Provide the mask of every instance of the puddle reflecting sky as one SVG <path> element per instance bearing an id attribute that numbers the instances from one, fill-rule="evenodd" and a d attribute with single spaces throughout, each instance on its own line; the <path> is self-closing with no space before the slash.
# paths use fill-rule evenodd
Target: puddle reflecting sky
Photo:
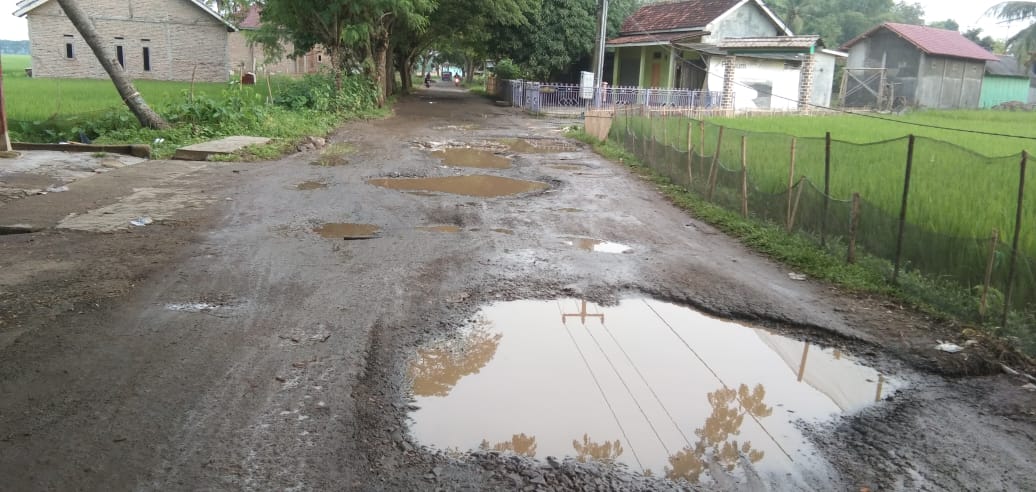
<path id="1" fill-rule="evenodd" d="M 782 337 L 771 332 L 714 319 L 683 307 L 652 300 L 632 299 L 610 308 L 572 299 L 557 301 L 520 301 L 494 304 L 484 308 L 458 337 L 421 348 L 409 368 L 419 409 L 412 413 L 412 432 L 419 442 L 448 450 L 493 449 L 539 458 L 570 456 L 583 460 L 618 461 L 645 472 L 708 484 L 709 460 L 714 460 L 727 472 L 738 475 L 743 454 L 762 475 L 773 473 L 790 480 L 804 471 L 823 473 L 824 466 L 793 422 L 798 418 L 813 422 L 865 407 L 892 392 L 898 384 L 838 352 Z"/>
<path id="2" fill-rule="evenodd" d="M 586 251 L 617 254 L 628 253 L 634 252 L 629 246 L 623 244 L 601 240 L 590 238 L 582 238 L 576 237 L 574 238 L 566 238 L 564 243 L 569 246 L 574 246 Z"/>

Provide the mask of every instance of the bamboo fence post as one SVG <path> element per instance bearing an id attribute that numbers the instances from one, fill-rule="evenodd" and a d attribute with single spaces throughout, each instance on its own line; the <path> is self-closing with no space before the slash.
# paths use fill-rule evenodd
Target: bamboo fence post
<path id="1" fill-rule="evenodd" d="M 724 127 L 720 125 L 717 140 L 717 144 L 710 169 L 707 196 L 707 200 L 711 202 L 717 180 L 718 168 L 717 170 L 719 157 L 724 131 Z"/>
<path id="2" fill-rule="evenodd" d="M 798 189 L 797 188 L 795 199 L 791 210 L 789 222 L 789 232 L 793 229 L 798 207 L 804 186 L 805 176 L 802 176 L 796 185 Z"/>
<path id="3" fill-rule="evenodd" d="M 1017 206 L 1016 211 L 1016 221 L 1011 253 L 1010 263 L 1006 288 L 1006 292 L 1004 298 L 1004 307 L 1001 326 L 1004 329 L 1007 325 L 1007 320 L 1010 307 L 1011 297 L 1013 293 L 1013 282 L 1016 268 L 1018 248 L 1019 244 L 1022 222 L 1023 203 L 1025 178 L 1028 156 L 1028 151 L 1023 151 L 1021 156 Z"/>
<path id="4" fill-rule="evenodd" d="M 690 191 L 693 185 L 693 166 L 694 154 L 693 135 L 692 133 L 694 125 L 693 119 L 688 119 L 687 140 L 687 149 L 688 155 L 687 159 L 688 191 Z"/>
<path id="5" fill-rule="evenodd" d="M 999 240 L 999 229 L 993 229 L 990 244 L 990 252 L 988 257 L 979 309 L 980 318 L 984 318 L 987 310 L 988 291 L 991 284 L 991 278 L 994 265 L 997 248 Z"/>
<path id="6" fill-rule="evenodd" d="M 820 238 L 821 246 L 826 246 L 826 227 L 829 208 L 830 196 L 830 175 L 831 153 L 831 133 L 826 131 L 825 138 L 825 160 L 824 167 L 825 171 L 824 182 L 824 192 L 821 223 L 820 226 Z"/>
<path id="7" fill-rule="evenodd" d="M 5 99 L 3 89 L 2 61 L 0 64 L 0 151 L 9 151 L 13 150 L 10 140 L 5 106 Z"/>
<path id="8" fill-rule="evenodd" d="M 747 135 L 742 135 L 741 142 L 741 210 L 743 217 L 748 217 L 748 202 L 747 169 Z"/>
<path id="9" fill-rule="evenodd" d="M 700 157 L 699 161 L 702 165 L 704 171 L 704 161 L 706 153 L 705 144 L 706 146 L 706 137 L 705 133 L 706 127 L 704 119 L 704 114 L 702 114 L 702 118 L 699 122 L 700 144 Z"/>
<path id="10" fill-rule="evenodd" d="M 899 221 L 893 277 L 892 280 L 894 284 L 897 280 L 901 265 L 901 260 L 903 239 L 904 235 L 910 183 L 914 153 L 915 141 L 915 137 L 912 133 L 909 137 L 907 161 L 905 173 L 903 192 Z"/>
<path id="11" fill-rule="evenodd" d="M 789 170 L 788 179 L 788 191 L 786 215 L 787 213 L 786 227 L 788 232 L 791 232 L 792 222 L 792 196 L 794 181 L 794 177 L 796 157 L 796 149 L 797 141 L 796 137 L 791 137 L 791 149 Z"/>
<path id="12" fill-rule="evenodd" d="M 847 255 L 847 263 L 851 264 L 856 262 L 856 246 L 859 222 L 860 218 L 860 207 L 861 203 L 859 192 L 854 192 L 852 196 L 852 200 L 851 215 L 849 233 L 849 241 Z"/>

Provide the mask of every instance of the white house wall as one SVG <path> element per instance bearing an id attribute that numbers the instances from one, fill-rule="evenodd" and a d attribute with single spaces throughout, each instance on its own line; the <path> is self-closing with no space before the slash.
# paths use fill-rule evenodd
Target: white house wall
<path id="1" fill-rule="evenodd" d="M 706 31 L 711 32 L 711 34 L 702 38 L 702 42 L 717 44 L 724 38 L 739 37 L 764 37 L 775 36 L 779 34 L 779 30 L 770 17 L 765 14 L 755 3 L 749 2 L 725 14 L 706 27 Z"/>
<path id="2" fill-rule="evenodd" d="M 830 107 L 832 96 L 834 80 L 834 75 L 837 57 L 823 52 L 816 53 L 816 64 L 814 70 L 814 81 L 812 94 L 810 102 L 814 105 L 824 107 Z"/>
<path id="3" fill-rule="evenodd" d="M 784 61 L 743 58 L 736 58 L 736 65 L 734 90 L 735 96 L 734 103 L 736 111 L 767 109 L 781 111 L 793 111 L 798 109 L 799 67 L 786 69 Z M 709 66 L 711 74 L 724 74 L 723 57 L 712 57 Z M 721 85 L 722 81 L 711 84 L 713 87 Z"/>

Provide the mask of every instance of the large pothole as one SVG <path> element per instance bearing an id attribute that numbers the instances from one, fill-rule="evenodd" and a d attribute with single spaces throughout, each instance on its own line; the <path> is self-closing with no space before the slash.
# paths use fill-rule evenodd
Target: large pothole
<path id="1" fill-rule="evenodd" d="M 802 424 L 820 423 L 863 408 L 884 398 L 905 383 L 859 363 L 847 354 L 788 338 L 767 330 L 715 319 L 678 305 L 647 299 L 629 299 L 608 307 L 574 299 L 501 302 L 484 307 L 457 336 L 420 348 L 409 369 L 415 403 L 411 433 L 418 442 L 449 452 L 492 450 L 539 458 L 552 457 L 623 464 L 640 473 L 703 484 L 717 483 L 749 474 L 786 485 L 824 482 L 830 468 L 799 430 Z"/>
<path id="2" fill-rule="evenodd" d="M 418 191 L 447 193 L 451 194 L 487 198 L 513 195 L 546 190 L 549 186 L 543 182 L 521 180 L 489 175 L 463 175 L 461 176 L 414 178 L 386 178 L 372 179 L 367 182 L 376 186 L 408 192 Z"/>

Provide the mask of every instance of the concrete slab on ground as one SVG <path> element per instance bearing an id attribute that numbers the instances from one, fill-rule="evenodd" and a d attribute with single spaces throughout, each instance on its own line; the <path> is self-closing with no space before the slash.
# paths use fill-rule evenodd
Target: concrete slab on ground
<path id="1" fill-rule="evenodd" d="M 91 153 L 51 151 L 20 151 L 16 157 L 0 158 L 0 204 L 11 200 L 48 192 L 48 190 L 57 189 L 63 191 L 65 186 L 82 179 L 146 161 L 146 159 L 132 156 L 102 152 Z"/>
<path id="2" fill-rule="evenodd" d="M 209 156 L 213 155 L 230 154 L 245 147 L 252 145 L 258 145 L 268 143 L 271 139 L 263 137 L 239 136 L 232 136 L 217 140 L 196 144 L 177 149 L 173 157 L 176 160 L 207 160 Z"/>

